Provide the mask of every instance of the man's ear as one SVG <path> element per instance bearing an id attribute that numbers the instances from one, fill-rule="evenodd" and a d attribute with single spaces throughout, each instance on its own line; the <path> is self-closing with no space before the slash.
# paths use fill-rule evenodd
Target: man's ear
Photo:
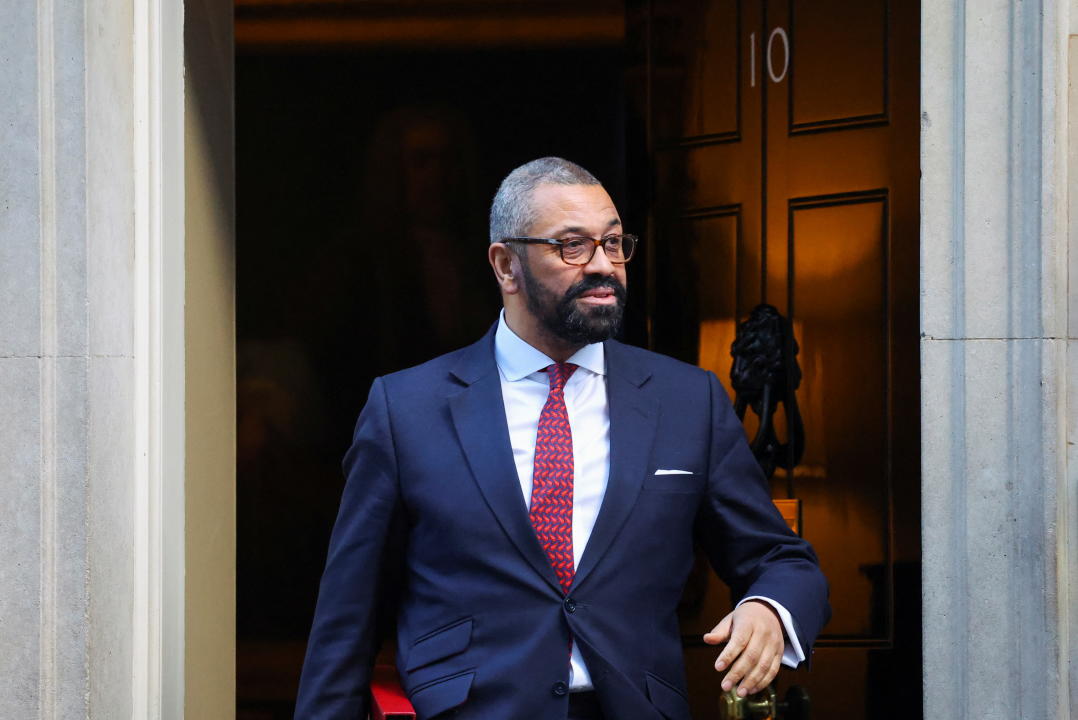
<path id="1" fill-rule="evenodd" d="M 520 261 L 516 254 L 504 243 L 491 243 L 488 250 L 488 259 L 494 271 L 496 280 L 502 293 L 511 295 L 520 292 L 519 276 L 520 272 L 519 265 Z"/>

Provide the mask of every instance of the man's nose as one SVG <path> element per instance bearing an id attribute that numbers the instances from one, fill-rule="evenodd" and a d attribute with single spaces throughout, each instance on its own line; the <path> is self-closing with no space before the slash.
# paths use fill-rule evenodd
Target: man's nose
<path id="1" fill-rule="evenodd" d="M 610 276 L 614 274 L 614 265 L 610 261 L 604 248 L 601 244 L 596 246 L 593 256 L 584 268 L 586 274 L 600 274 L 606 276 Z"/>

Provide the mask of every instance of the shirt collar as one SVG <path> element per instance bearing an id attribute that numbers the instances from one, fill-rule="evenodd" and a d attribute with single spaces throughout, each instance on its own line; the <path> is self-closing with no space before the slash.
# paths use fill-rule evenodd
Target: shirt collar
<path id="1" fill-rule="evenodd" d="M 555 362 L 521 338 L 506 325 L 504 309 L 500 313 L 494 341 L 496 362 L 503 376 L 510 382 L 515 382 L 544 369 Z M 606 375 L 605 355 L 603 342 L 587 344 L 571 356 L 567 361 L 596 374 Z"/>

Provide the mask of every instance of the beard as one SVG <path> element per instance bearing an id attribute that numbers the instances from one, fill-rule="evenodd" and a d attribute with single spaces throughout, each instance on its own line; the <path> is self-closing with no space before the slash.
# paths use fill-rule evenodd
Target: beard
<path id="1" fill-rule="evenodd" d="M 525 282 L 524 293 L 528 309 L 546 331 L 555 337 L 573 346 L 602 342 L 620 332 L 627 294 L 626 287 L 612 276 L 587 275 L 578 283 L 572 286 L 559 298 L 555 292 L 537 280 L 531 272 L 529 264 L 525 258 L 521 258 L 521 267 Z M 616 303 L 606 306 L 582 307 L 575 301 L 585 292 L 606 287 L 614 292 Z"/>

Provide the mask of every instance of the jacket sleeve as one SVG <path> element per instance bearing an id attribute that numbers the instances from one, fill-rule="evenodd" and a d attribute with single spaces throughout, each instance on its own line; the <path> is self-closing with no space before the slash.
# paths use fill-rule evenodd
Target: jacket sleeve
<path id="1" fill-rule="evenodd" d="M 384 383 L 380 378 L 374 381 L 366 404 L 358 419 L 351 446 L 342 462 L 346 483 L 330 543 L 300 682 L 295 717 L 299 720 L 367 720 L 371 669 L 378 646 L 378 603 L 387 557 L 393 549 L 389 540 L 400 505 L 396 457 Z"/>
<path id="2" fill-rule="evenodd" d="M 787 609 L 793 617 L 805 655 L 809 656 L 816 636 L 830 617 L 827 582 L 820 568 L 816 554 L 809 543 L 792 532 L 772 501 L 766 480 L 746 441 L 744 431 L 723 388 L 713 373 L 708 372 L 712 425 L 707 494 L 701 511 L 698 534 L 712 565 L 737 598 L 757 595 L 775 600 Z"/>

